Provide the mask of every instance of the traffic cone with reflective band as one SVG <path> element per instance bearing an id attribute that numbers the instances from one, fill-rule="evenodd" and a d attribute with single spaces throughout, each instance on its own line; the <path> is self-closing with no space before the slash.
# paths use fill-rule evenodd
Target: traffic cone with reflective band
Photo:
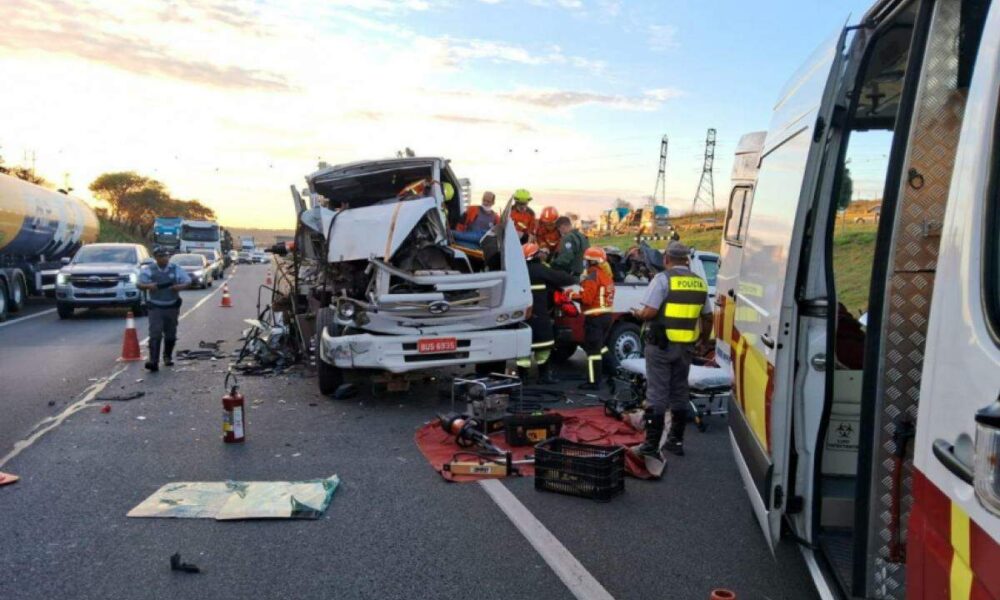
<path id="1" fill-rule="evenodd" d="M 14 483 L 19 480 L 19 476 L 8 473 L 0 472 L 0 486 L 2 486 Z"/>
<path id="2" fill-rule="evenodd" d="M 232 303 L 227 282 L 223 285 L 221 298 L 220 307 L 232 307 Z"/>
<path id="3" fill-rule="evenodd" d="M 716 589 L 711 592 L 709 600 L 736 600 L 737 596 L 734 592 L 724 589 Z"/>
<path id="4" fill-rule="evenodd" d="M 126 324 L 120 361 L 138 361 L 142 360 L 133 314 L 130 310 L 126 317 Z"/>

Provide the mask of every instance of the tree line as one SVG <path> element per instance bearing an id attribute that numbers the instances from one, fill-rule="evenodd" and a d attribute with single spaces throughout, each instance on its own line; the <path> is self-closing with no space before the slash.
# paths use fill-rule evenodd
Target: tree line
<path id="1" fill-rule="evenodd" d="M 132 171 L 103 173 L 87 187 L 97 199 L 103 201 L 108 207 L 94 209 L 99 216 L 120 225 L 145 238 L 151 238 L 154 219 L 158 216 L 178 217 L 193 220 L 216 220 L 215 211 L 196 200 L 184 200 L 173 197 L 163 183 Z M 0 173 L 21 179 L 54 190 L 54 185 L 30 167 L 6 164 L 0 155 Z M 59 192 L 71 193 L 71 188 Z"/>
<path id="2" fill-rule="evenodd" d="M 144 237 L 150 237 L 155 217 L 177 217 L 194 220 L 216 220 L 215 211 L 196 200 L 185 200 L 174 198 L 164 184 L 156 180 L 131 171 L 103 173 L 88 186 L 94 197 L 107 204 L 108 209 L 97 209 L 106 218 L 130 229 Z"/>

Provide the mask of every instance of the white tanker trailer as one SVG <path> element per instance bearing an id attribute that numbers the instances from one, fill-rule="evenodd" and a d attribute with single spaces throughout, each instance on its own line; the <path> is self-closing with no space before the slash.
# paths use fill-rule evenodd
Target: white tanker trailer
<path id="1" fill-rule="evenodd" d="M 72 256 L 83 244 L 95 242 L 99 231 L 99 223 L 93 210 L 80 199 L 44 188 L 0 173 L 0 321 L 5 320 L 10 312 L 20 311 L 28 295 L 39 295 L 54 291 L 55 276 L 61 266 L 61 258 Z"/>

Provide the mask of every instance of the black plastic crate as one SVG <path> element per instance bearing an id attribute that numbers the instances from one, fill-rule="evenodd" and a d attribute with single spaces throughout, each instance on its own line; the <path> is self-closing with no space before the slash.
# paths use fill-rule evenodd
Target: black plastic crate
<path id="1" fill-rule="evenodd" d="M 535 445 L 535 489 L 585 497 L 601 501 L 608 501 L 613 497 L 624 491 L 625 461 L 625 448 L 621 446 L 599 446 L 574 442 L 561 438 L 553 438 Z"/>
<path id="2" fill-rule="evenodd" d="M 527 414 L 509 414 L 504 416 L 503 423 L 506 443 L 511 447 L 533 445 L 558 436 L 560 434 L 564 416 L 556 413 L 539 412 Z"/>

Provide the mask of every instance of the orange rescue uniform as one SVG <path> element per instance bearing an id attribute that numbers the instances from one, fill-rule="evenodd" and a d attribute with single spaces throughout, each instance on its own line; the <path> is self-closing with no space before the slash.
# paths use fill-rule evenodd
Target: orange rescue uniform
<path id="1" fill-rule="evenodd" d="M 552 257 L 559 249 L 559 245 L 562 237 L 559 231 L 556 227 L 550 227 L 540 222 L 535 229 L 536 242 L 540 248 L 547 249 Z"/>
<path id="2" fill-rule="evenodd" d="M 514 205 L 509 214 L 514 223 L 519 236 L 523 240 L 529 236 L 534 234 L 537 227 L 535 213 L 530 207 L 525 207 L 522 211 L 518 205 Z"/>

